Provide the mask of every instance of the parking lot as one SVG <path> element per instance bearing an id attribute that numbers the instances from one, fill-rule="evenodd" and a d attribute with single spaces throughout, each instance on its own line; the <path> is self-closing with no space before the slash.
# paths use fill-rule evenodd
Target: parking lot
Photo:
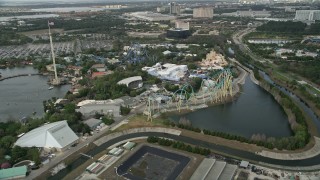
<path id="1" fill-rule="evenodd" d="M 82 35 L 76 34 L 77 35 L 70 34 L 72 35 L 67 35 L 75 38 L 74 40 L 66 42 L 53 42 L 54 49 L 56 56 L 71 55 L 75 53 L 80 53 L 83 51 L 94 48 L 98 50 L 102 49 L 107 50 L 111 50 L 112 48 L 114 37 L 106 34 L 80 34 Z M 15 58 L 23 59 L 29 56 L 34 56 L 49 57 L 50 52 L 50 48 L 49 39 L 47 39 L 48 43 L 44 44 L 38 44 L 32 43 L 23 45 L 13 46 L 0 46 L 0 59 L 4 59 Z M 38 31 L 33 31 L 29 33 L 28 32 L 22 33 L 35 40 L 38 40 L 38 35 L 43 39 L 48 38 L 46 31 L 39 34 L 34 33 Z"/>
<path id="2" fill-rule="evenodd" d="M 12 46 L 4 46 L 0 47 L 0 59 L 15 58 L 25 58 L 29 56 L 35 55 L 36 56 L 41 56 L 45 57 L 46 55 L 48 58 L 50 51 L 50 44 L 26 44 L 28 45 Z M 53 44 L 56 55 L 69 54 L 73 52 L 74 50 L 74 42 L 58 42 Z"/>

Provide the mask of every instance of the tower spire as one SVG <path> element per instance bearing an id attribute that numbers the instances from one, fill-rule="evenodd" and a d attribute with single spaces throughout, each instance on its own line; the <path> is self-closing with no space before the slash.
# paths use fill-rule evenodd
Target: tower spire
<path id="1" fill-rule="evenodd" d="M 48 20 L 49 35 L 51 50 L 52 57 L 54 70 L 54 74 L 55 76 L 52 82 L 52 85 L 60 85 L 60 81 L 57 75 L 57 71 L 56 67 L 55 58 L 54 50 L 52 40 L 52 36 L 51 32 L 50 25 L 53 25 L 53 22 L 49 22 Z"/>

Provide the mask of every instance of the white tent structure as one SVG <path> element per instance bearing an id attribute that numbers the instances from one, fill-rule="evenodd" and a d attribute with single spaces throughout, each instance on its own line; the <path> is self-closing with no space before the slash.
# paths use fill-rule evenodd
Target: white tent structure
<path id="1" fill-rule="evenodd" d="M 143 67 L 142 69 L 143 71 L 147 71 L 149 75 L 155 76 L 163 80 L 176 81 L 178 81 L 185 76 L 188 70 L 188 69 L 187 65 L 179 65 L 167 63 L 162 65 L 159 63 L 158 63 L 151 67 Z"/>
<path id="2" fill-rule="evenodd" d="M 18 139 L 15 144 L 16 146 L 27 147 L 38 147 L 47 149 L 51 150 L 50 149 L 54 148 L 59 151 L 63 151 L 71 146 L 77 142 L 79 138 L 78 137 L 71 129 L 68 125 L 65 119 L 62 121 L 56 122 L 48 124 L 46 124 L 31 131 L 27 133 Z"/>

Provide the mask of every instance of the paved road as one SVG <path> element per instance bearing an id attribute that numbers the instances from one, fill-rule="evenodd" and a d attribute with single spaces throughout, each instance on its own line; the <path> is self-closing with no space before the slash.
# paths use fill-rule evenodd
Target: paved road
<path id="1" fill-rule="evenodd" d="M 240 50 L 251 57 L 254 61 L 265 62 L 273 63 L 272 60 L 261 57 L 252 52 L 248 46 L 243 42 L 243 37 L 250 33 L 255 31 L 255 28 L 251 27 L 250 27 L 236 33 L 232 36 L 232 38 L 235 44 L 238 45 Z M 297 74 L 295 74 L 299 79 L 304 81 L 310 86 L 319 91 L 315 93 L 307 87 L 307 91 L 312 95 L 316 95 L 315 94 L 319 97 L 320 97 L 320 86 Z M 279 72 L 275 71 L 275 73 L 277 73 L 282 76 L 288 79 L 289 80 L 294 80 L 294 79 L 283 74 Z M 295 80 L 297 80 L 296 78 Z"/>
<path id="2" fill-rule="evenodd" d="M 267 164 L 272 167 L 277 167 L 277 169 L 289 170 L 302 171 L 310 171 L 319 170 L 320 168 L 319 161 L 320 163 L 320 155 L 308 159 L 300 160 L 281 160 L 264 157 L 254 153 L 236 149 L 224 146 L 218 145 L 214 143 L 204 141 L 192 138 L 193 137 L 180 136 L 163 133 L 149 132 L 141 132 L 137 133 L 128 134 L 118 137 L 111 139 L 100 146 L 87 153 L 91 155 L 94 155 L 109 147 L 118 142 L 133 138 L 149 136 L 154 136 L 167 138 L 206 148 L 208 148 L 218 153 L 239 157 L 240 159 L 244 159 L 253 162 L 257 162 L 260 164 Z M 85 158 L 79 158 L 72 163 L 72 168 L 75 168 L 80 165 L 89 160 Z M 64 169 L 61 173 L 56 175 L 53 179 L 61 179 L 73 169 L 71 169 Z"/>

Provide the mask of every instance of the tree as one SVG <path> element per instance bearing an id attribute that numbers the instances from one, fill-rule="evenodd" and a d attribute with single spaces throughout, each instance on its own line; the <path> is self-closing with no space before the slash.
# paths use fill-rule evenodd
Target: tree
<path id="1" fill-rule="evenodd" d="M 26 155 L 28 159 L 29 159 L 35 162 L 36 165 L 39 165 L 41 163 L 40 154 L 39 150 L 35 147 L 31 147 L 33 148 L 29 148 L 27 151 L 27 155 Z"/>
<path id="2" fill-rule="evenodd" d="M 72 103 L 68 103 L 70 104 L 66 104 L 64 108 L 65 113 L 71 113 L 69 114 L 74 113 L 75 113 L 76 105 Z"/>
<path id="3" fill-rule="evenodd" d="M 24 159 L 27 154 L 27 149 L 19 146 L 14 146 L 14 147 L 11 152 L 12 158 L 13 161 L 16 162 L 19 160 L 20 160 Z"/>
<path id="4" fill-rule="evenodd" d="M 200 88 L 202 83 L 202 79 L 197 77 L 193 78 L 191 78 L 191 80 L 190 84 L 193 88 L 194 92 L 197 92 Z"/>
<path id="5" fill-rule="evenodd" d="M 2 148 L 9 149 L 14 143 L 16 139 L 12 136 L 9 135 L 7 136 L 2 137 L 0 141 L 0 145 Z"/>
<path id="6" fill-rule="evenodd" d="M 128 115 L 130 113 L 131 109 L 129 107 L 121 106 L 120 107 L 120 111 L 121 115 Z"/>
<path id="7" fill-rule="evenodd" d="M 197 69 L 197 65 L 194 63 L 190 63 L 187 65 L 189 70 Z"/>

